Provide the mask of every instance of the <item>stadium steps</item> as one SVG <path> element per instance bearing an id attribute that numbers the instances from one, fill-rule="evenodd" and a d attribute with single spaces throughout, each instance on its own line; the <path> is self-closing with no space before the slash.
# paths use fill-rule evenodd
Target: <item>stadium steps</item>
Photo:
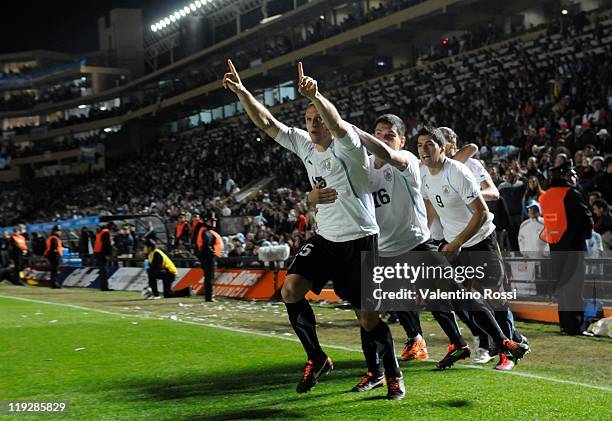
<path id="1" fill-rule="evenodd" d="M 270 176 L 248 184 L 246 187 L 239 192 L 233 195 L 234 201 L 241 202 L 265 187 L 275 179 L 276 177 Z"/>

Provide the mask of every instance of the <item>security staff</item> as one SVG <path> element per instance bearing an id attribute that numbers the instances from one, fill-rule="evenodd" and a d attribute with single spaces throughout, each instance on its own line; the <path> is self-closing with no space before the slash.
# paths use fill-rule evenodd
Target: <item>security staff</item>
<path id="1" fill-rule="evenodd" d="M 190 227 L 186 217 L 185 213 L 180 213 L 179 217 L 178 222 L 175 229 L 175 239 L 174 246 L 177 247 L 182 244 L 189 243 L 191 238 Z"/>
<path id="2" fill-rule="evenodd" d="M 28 248 L 26 239 L 23 234 L 25 231 L 25 226 L 21 224 L 16 227 L 11 235 L 9 242 L 9 256 L 13 263 L 13 270 L 10 277 L 11 282 L 16 285 L 26 285 L 21 279 L 21 275 L 24 265 L 24 258 L 28 253 Z"/>
<path id="3" fill-rule="evenodd" d="M 204 277 L 204 289 L 205 301 L 210 302 L 212 301 L 214 277 L 214 272 L 216 257 L 221 256 L 222 244 L 222 237 L 214 230 L 217 220 L 214 213 L 206 216 L 198 231 L 196 243 L 197 247 L 197 256 L 200 262 Z"/>
<path id="4" fill-rule="evenodd" d="M 550 188 L 541 195 L 539 199 L 542 210 L 545 228 L 542 232 L 542 239 L 549 244 L 551 253 L 552 277 L 555 282 L 557 297 L 561 332 L 570 335 L 576 335 L 582 332 L 584 306 L 582 296 L 586 268 L 584 260 L 584 254 L 586 250 L 586 239 L 590 238 L 593 226 L 591 213 L 586 202 L 576 186 L 577 175 L 570 160 L 551 168 L 552 179 Z"/>
<path id="5" fill-rule="evenodd" d="M 56 289 L 61 288 L 61 286 L 57 281 L 57 274 L 63 251 L 63 248 L 61 238 L 61 228 L 57 225 L 53 227 L 51 235 L 47 239 L 44 254 L 49 261 L 51 276 L 51 288 Z"/>
<path id="6" fill-rule="evenodd" d="M 152 240 L 149 239 L 145 241 L 144 250 L 146 256 L 149 263 L 148 274 L 148 280 L 150 291 L 152 294 L 152 299 L 160 299 L 159 295 L 157 283 L 158 280 L 162 280 L 164 297 L 169 298 L 173 296 L 171 288 L 177 276 L 178 272 L 174 264 L 168 256 L 157 247 L 156 243 Z"/>
<path id="7" fill-rule="evenodd" d="M 197 237 L 202 226 L 203 222 L 200 216 L 199 212 L 196 211 L 192 216 L 191 221 L 190 232 L 191 246 L 193 250 L 197 252 Z"/>
<path id="8" fill-rule="evenodd" d="M 107 267 L 109 262 L 109 258 L 112 254 L 112 234 L 111 232 L 115 227 L 114 223 L 110 222 L 107 226 L 102 228 L 96 235 L 94 246 L 94 259 L 99 270 L 100 280 L 100 291 L 109 291 L 108 282 L 109 275 Z"/>

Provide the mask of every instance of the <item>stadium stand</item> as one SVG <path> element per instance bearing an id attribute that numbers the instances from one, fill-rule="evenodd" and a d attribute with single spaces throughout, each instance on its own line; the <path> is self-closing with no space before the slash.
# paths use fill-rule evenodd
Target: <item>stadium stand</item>
<path id="1" fill-rule="evenodd" d="M 463 141 L 475 142 L 481 146 L 480 154 L 498 185 L 512 168 L 521 178 L 527 175 L 526 162 L 531 156 L 537 160 L 529 165 L 539 169 L 545 189 L 547 170 L 560 152 L 573 156 L 589 149 L 587 161 L 580 163 L 580 183 L 585 192 L 601 190 L 608 202 L 612 200 L 605 182 L 609 177 L 602 160 L 594 157 L 612 153 L 611 137 L 602 134 L 611 130 L 609 114 L 612 98 L 611 54 L 612 20 L 606 15 L 591 14 L 591 24 L 579 20 L 564 26 L 555 21 L 544 29 L 488 46 L 496 40 L 495 30 L 478 37 L 485 41 L 460 46 L 461 41 L 452 41 L 448 52 L 433 51 L 432 57 L 446 56 L 427 64 L 347 86 L 347 79 L 335 81 L 343 87 L 331 90 L 330 95 L 347 119 L 367 129 L 378 115 L 387 112 L 397 113 L 407 121 L 411 138 L 425 122 L 453 127 Z M 50 177 L 3 185 L 7 198 L 0 206 L 0 225 L 8 226 L 24 220 L 39 221 L 66 218 L 78 215 L 155 212 L 173 221 L 180 210 L 213 209 L 220 213 L 227 204 L 232 215 L 263 215 L 273 228 L 265 239 L 271 239 L 283 234 L 283 223 L 293 214 L 307 213 L 301 200 L 308 187 L 301 167 L 293 156 L 269 140 L 241 116 L 204 125 L 178 121 L 179 131 L 168 138 L 163 136 L 138 157 L 131 157 L 105 171 L 81 176 Z M 232 177 L 239 186 L 272 175 L 276 176 L 275 187 L 244 203 L 233 203 L 224 190 L 224 178 Z M 285 123 L 302 127 L 303 101 L 298 100 L 273 108 L 275 115 Z M 293 193 L 291 206 L 274 189 L 298 186 Z M 265 207 L 264 197 L 275 201 L 276 208 Z M 263 235 L 251 226 L 244 234 Z M 514 237 L 508 247 L 517 247 Z M 110 113 L 126 112 L 124 107 Z M 240 161 L 230 158 L 241 155 Z"/>

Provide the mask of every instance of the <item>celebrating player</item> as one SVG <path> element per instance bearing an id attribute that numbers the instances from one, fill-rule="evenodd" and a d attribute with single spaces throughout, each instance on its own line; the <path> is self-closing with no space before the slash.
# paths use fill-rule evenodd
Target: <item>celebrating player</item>
<path id="1" fill-rule="evenodd" d="M 382 264 L 386 260 L 391 264 L 398 261 L 408 261 L 426 264 L 432 267 L 449 265 L 448 261 L 437 252 L 437 247 L 430 239 L 424 202 L 421 193 L 421 180 L 419 168 L 419 160 L 411 153 L 402 149 L 405 143 L 405 125 L 399 117 L 389 114 L 377 118 L 373 136 L 361 130 L 356 129 L 364 146 L 374 155 L 370 159 L 370 186 L 376 206 L 376 217 L 381 231 L 379 245 Z M 457 360 L 469 357 L 469 349 L 461 334 L 449 304 L 444 305 L 440 302 L 440 307 L 431 312 L 451 342 L 451 348 L 446 356 L 436 364 L 439 369 L 451 367 Z M 398 317 L 407 334 L 408 339 L 402 356 L 404 360 L 429 358 L 417 311 L 398 311 Z M 460 151 L 463 156 L 473 153 L 468 149 Z M 416 258 L 417 262 L 410 256 L 419 251 Z"/>
<path id="2" fill-rule="evenodd" d="M 309 289 L 318 294 L 330 279 L 336 293 L 354 306 L 366 343 L 373 343 L 380 350 L 387 379 L 389 399 L 403 399 L 405 393 L 402 375 L 394 352 L 392 335 L 388 327 L 375 312 L 361 311 L 361 252 L 376 252 L 378 229 L 375 218 L 374 205 L 368 186 L 368 160 L 366 151 L 353 128 L 342 119 L 334 106 L 319 92 L 316 80 L 303 75 L 302 63 L 298 63 L 299 92 L 311 101 L 305 113 L 307 131 L 288 127 L 276 120 L 272 115 L 244 86 L 232 62 L 228 60 L 229 72 L 224 75 L 223 86 L 236 94 L 255 125 L 286 148 L 298 155 L 306 167 L 311 185 L 323 188 L 332 188 L 338 193 L 335 203 L 317 205 L 317 234 L 302 246 L 288 270 L 282 291 L 290 321 L 308 356 L 303 376 L 297 387 L 297 393 L 308 392 L 317 382 L 318 378 L 333 368 L 332 361 L 321 348 L 317 337 L 315 317 L 311 306 L 304 298 Z M 375 265 L 374 261 L 365 264 Z"/>
<path id="3" fill-rule="evenodd" d="M 480 187 L 480 192 L 483 198 L 487 202 L 493 202 L 499 199 L 500 194 L 492 179 L 480 161 L 470 157 L 466 160 L 461 157 L 457 158 L 457 135 L 451 128 L 445 127 L 438 128 L 442 133 L 447 143 L 444 144 L 445 155 L 461 161 L 471 171 Z M 489 362 L 498 352 L 498 351 L 488 335 L 481 329 L 475 321 L 472 315 L 465 311 L 458 311 L 457 314 L 462 321 L 468 326 L 474 336 L 479 338 L 474 362 L 483 364 Z M 503 305 L 504 308 L 494 312 L 497 322 L 506 336 L 518 342 L 522 342 L 526 341 L 526 337 L 518 333 L 514 323 L 514 318 L 509 306 Z M 505 353 L 499 353 L 499 361 L 495 368 L 499 370 L 506 371 L 513 369 L 514 364 Z M 443 238 L 441 225 L 440 227 L 438 219 L 438 225 L 440 229 L 439 238 Z"/>
<path id="4" fill-rule="evenodd" d="M 444 239 L 442 252 L 453 259 L 452 264 L 467 267 L 483 266 L 486 276 L 481 280 L 473 279 L 470 288 L 477 290 L 488 288 L 498 290 L 503 287 L 504 276 L 501 258 L 495 237 L 495 227 L 492 222 L 493 215 L 489 213 L 478 184 L 469 170 L 462 164 L 445 156 L 444 147 L 446 140 L 440 130 L 426 125 L 419 133 L 417 140 L 418 151 L 424 166 L 422 177 L 422 191 L 430 222 L 438 215 L 443 228 Z M 509 339 L 500 328 L 488 303 L 474 299 L 473 304 L 480 310 L 471 313 L 479 327 L 492 337 L 501 351 L 509 353 L 516 363 L 530 349 L 526 343 L 517 343 Z"/>

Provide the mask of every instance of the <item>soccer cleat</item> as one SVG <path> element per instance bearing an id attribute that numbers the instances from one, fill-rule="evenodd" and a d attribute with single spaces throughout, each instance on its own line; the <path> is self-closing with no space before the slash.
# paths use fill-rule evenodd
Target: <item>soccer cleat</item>
<path id="1" fill-rule="evenodd" d="M 419 360 L 425 360 L 429 358 L 428 350 L 427 349 L 425 340 L 421 338 L 417 339 L 411 339 L 406 342 L 404 349 L 400 357 L 400 361 Z"/>
<path id="2" fill-rule="evenodd" d="M 404 399 L 405 395 L 405 388 L 403 379 L 403 375 L 402 377 L 392 377 L 387 379 L 388 391 L 387 395 L 387 399 L 392 400 L 400 400 Z"/>
<path id="3" fill-rule="evenodd" d="M 512 357 L 516 365 L 520 359 L 527 353 L 531 351 L 529 347 L 526 343 L 517 343 L 508 339 L 504 339 L 502 342 L 502 348 L 500 354 L 503 354 L 504 351 L 508 352 Z"/>
<path id="4" fill-rule="evenodd" d="M 473 358 L 473 362 L 479 364 L 485 364 L 494 359 L 494 355 L 491 355 L 488 349 L 482 348 L 477 348 L 475 352 L 475 357 Z"/>
<path id="5" fill-rule="evenodd" d="M 496 370 L 503 371 L 508 371 L 512 370 L 514 366 L 514 362 L 508 358 L 505 354 L 506 353 L 502 353 L 501 352 L 499 361 L 495 367 Z"/>
<path id="6" fill-rule="evenodd" d="M 368 371 L 365 375 L 359 382 L 358 384 L 351 389 L 351 391 L 356 392 L 366 392 L 376 388 L 382 387 L 385 383 L 385 379 L 384 375 L 375 376 L 373 372 Z"/>
<path id="7" fill-rule="evenodd" d="M 454 363 L 460 360 L 465 359 L 470 357 L 470 350 L 468 344 L 460 348 L 453 344 L 448 346 L 448 351 L 443 359 L 436 363 L 436 367 L 441 370 L 452 367 Z"/>
<path id="8" fill-rule="evenodd" d="M 323 360 L 319 364 L 315 364 L 312 360 L 308 360 L 305 366 L 303 376 L 296 388 L 297 393 L 306 393 L 315 386 L 318 382 L 319 377 L 330 372 L 333 368 L 333 362 L 329 357 L 325 356 Z"/>

